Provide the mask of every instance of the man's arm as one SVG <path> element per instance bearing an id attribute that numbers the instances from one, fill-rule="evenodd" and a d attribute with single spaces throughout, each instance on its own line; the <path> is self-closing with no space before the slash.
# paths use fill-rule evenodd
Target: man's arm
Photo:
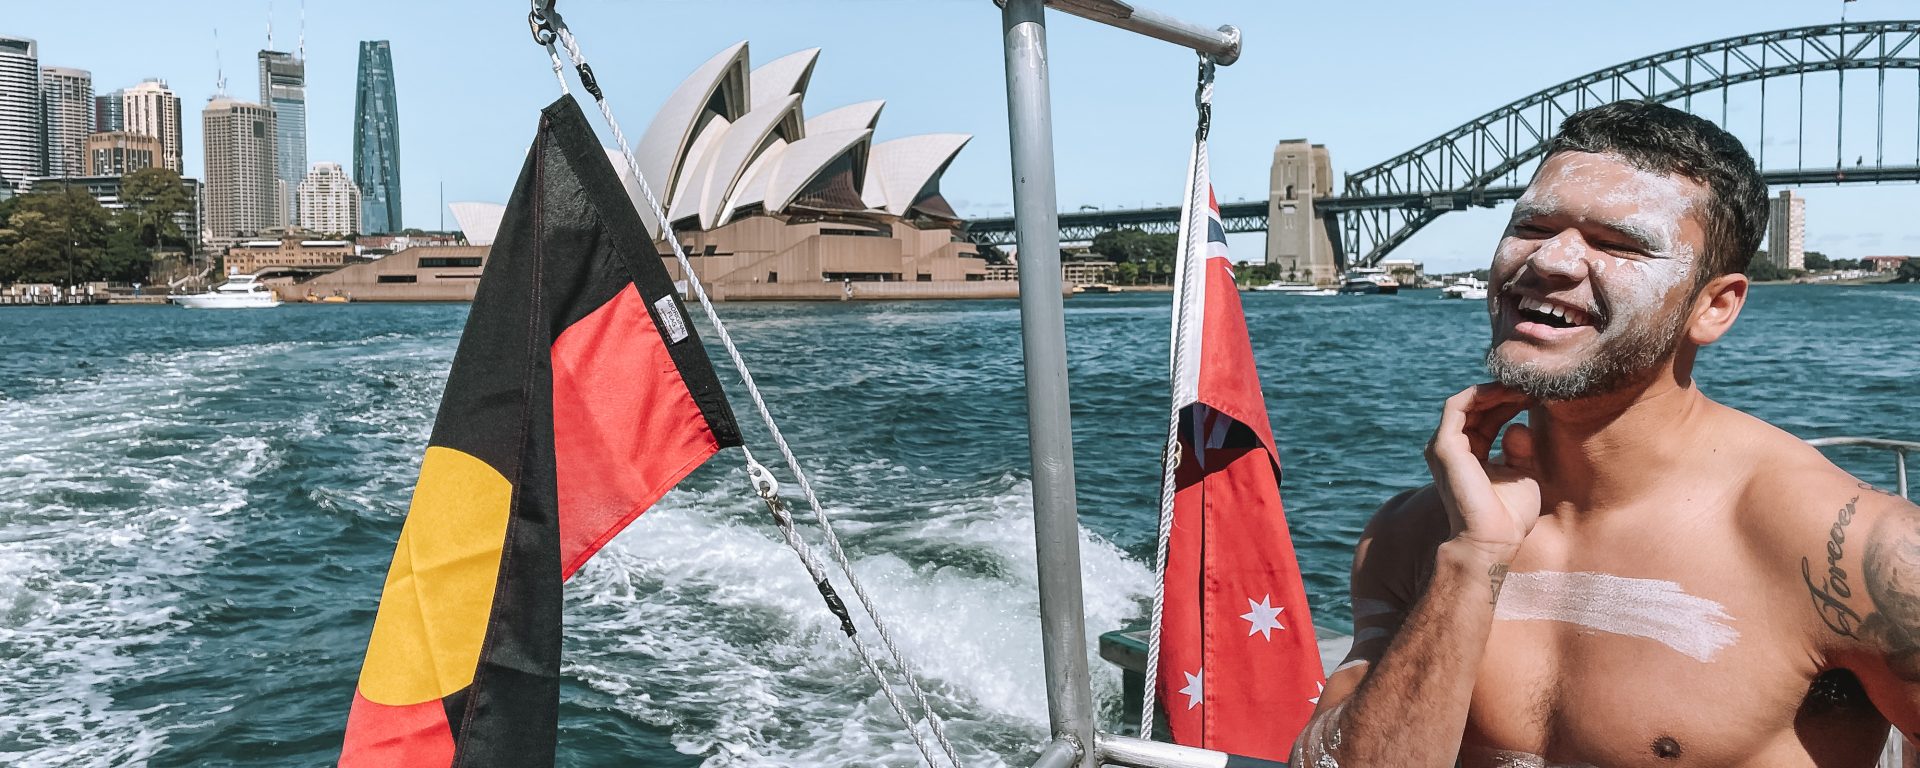
<path id="1" fill-rule="evenodd" d="M 1920 738 L 1920 507 L 1894 495 L 1865 488 L 1842 508 L 1841 519 L 1857 515 L 1872 521 L 1860 563 L 1860 580 L 1868 599 L 1863 607 L 1856 601 L 1839 601 L 1833 591 L 1834 574 L 1846 572 L 1846 524 L 1837 519 L 1829 538 L 1836 553 L 1828 570 L 1809 581 L 1819 607 L 1822 591 L 1829 597 L 1821 614 L 1830 629 L 1859 643 L 1862 658 L 1852 665 L 1876 707 L 1909 739 Z"/>
<path id="2" fill-rule="evenodd" d="M 1456 762 L 1472 696 L 1505 570 L 1540 513 L 1538 486 L 1532 479 L 1531 441 L 1524 426 L 1509 430 L 1503 462 L 1490 462 L 1487 456 L 1501 426 L 1526 405 L 1523 398 L 1503 388 L 1483 384 L 1449 399 L 1426 457 L 1436 480 L 1431 489 L 1390 502 L 1377 514 L 1356 553 L 1352 584 L 1355 618 L 1355 649 L 1330 679 L 1314 715 L 1296 743 L 1293 758 L 1299 766 L 1452 766 Z M 1423 560 L 1433 565 L 1425 584 L 1396 588 L 1396 574 Z M 1446 529 L 1422 535 L 1420 521 L 1437 519 L 1434 506 L 1445 508 Z"/>

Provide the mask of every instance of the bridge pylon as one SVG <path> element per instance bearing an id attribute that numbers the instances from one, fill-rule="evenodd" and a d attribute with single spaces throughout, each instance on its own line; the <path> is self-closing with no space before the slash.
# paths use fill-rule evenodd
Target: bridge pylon
<path id="1" fill-rule="evenodd" d="M 1277 266 L 1281 280 L 1329 284 L 1338 283 L 1341 276 L 1339 253 L 1334 240 L 1337 234 L 1337 218 L 1316 212 L 1316 199 L 1332 195 L 1333 175 L 1329 153 L 1325 145 L 1311 143 L 1303 138 L 1279 141 L 1274 151 L 1270 177 L 1266 247 L 1266 264 Z"/>

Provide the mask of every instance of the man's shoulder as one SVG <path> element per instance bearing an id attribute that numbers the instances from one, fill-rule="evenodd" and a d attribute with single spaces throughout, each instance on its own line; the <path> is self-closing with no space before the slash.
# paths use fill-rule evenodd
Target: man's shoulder
<path id="1" fill-rule="evenodd" d="M 1738 511 L 1749 531 L 1782 535 L 1780 543 L 1797 549 L 1806 542 L 1807 530 L 1826 531 L 1840 521 L 1861 517 L 1860 523 L 1877 523 L 1881 514 L 1911 511 L 1914 506 L 1893 492 L 1877 488 L 1838 466 L 1818 448 L 1781 429 L 1742 412 L 1731 411 L 1747 422 L 1731 430 L 1724 442 L 1734 451 L 1730 458 L 1745 469 L 1738 493 Z M 1842 524 L 1853 531 L 1867 530 L 1867 525 Z M 1891 469 L 1892 456 L 1868 458 L 1884 460 Z"/>

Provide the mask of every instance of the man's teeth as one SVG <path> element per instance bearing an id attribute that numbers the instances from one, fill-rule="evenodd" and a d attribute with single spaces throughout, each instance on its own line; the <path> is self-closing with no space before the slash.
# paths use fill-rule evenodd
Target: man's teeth
<path id="1" fill-rule="evenodd" d="M 1588 325 L 1590 319 L 1586 312 L 1560 305 L 1553 304 L 1529 297 L 1521 297 L 1517 305 L 1520 309 L 1552 315 L 1572 325 Z"/>

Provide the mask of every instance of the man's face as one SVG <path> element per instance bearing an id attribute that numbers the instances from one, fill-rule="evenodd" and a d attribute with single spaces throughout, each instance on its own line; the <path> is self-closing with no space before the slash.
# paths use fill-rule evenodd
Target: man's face
<path id="1" fill-rule="evenodd" d="M 1691 296 L 1696 258 L 1704 253 L 1705 236 L 1701 212 L 1707 193 L 1702 186 L 1686 178 L 1643 171 L 1614 155 L 1564 152 L 1546 160 L 1517 206 L 1492 263 L 1488 307 L 1493 331 L 1487 366 L 1496 379 L 1542 400 L 1570 400 L 1604 394 L 1644 379 L 1675 350 Z"/>

